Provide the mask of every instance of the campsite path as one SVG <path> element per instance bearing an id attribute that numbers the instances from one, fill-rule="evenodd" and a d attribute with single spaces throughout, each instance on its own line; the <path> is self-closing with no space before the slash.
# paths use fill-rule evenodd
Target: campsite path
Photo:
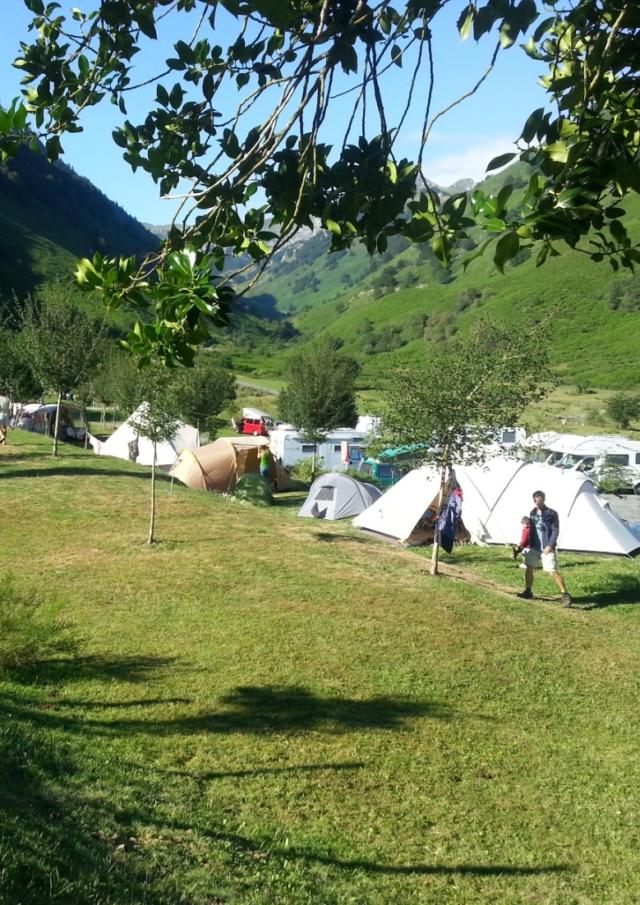
<path id="1" fill-rule="evenodd" d="M 493 580 L 479 575 L 475 573 L 450 564 L 439 563 L 439 571 L 446 577 L 458 581 L 472 584 L 476 586 L 508 598 L 513 599 L 521 589 L 515 589 L 497 582 Z M 551 603 L 559 603 L 558 597 L 547 596 L 536 594 L 534 600 Z M 427 559 L 420 567 L 421 571 L 428 571 L 430 567 L 430 563 Z"/>

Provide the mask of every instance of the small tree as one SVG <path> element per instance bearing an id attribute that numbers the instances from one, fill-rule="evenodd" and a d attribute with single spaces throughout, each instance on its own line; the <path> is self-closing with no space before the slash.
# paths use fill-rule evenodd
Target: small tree
<path id="1" fill-rule="evenodd" d="M 93 320 L 83 311 L 73 306 L 61 290 L 57 289 L 38 299 L 30 302 L 25 313 L 23 335 L 30 364 L 36 377 L 57 394 L 57 402 L 53 444 L 53 456 L 57 456 L 61 396 L 87 380 L 96 368 L 102 346 L 104 331 L 102 324 Z"/>
<path id="2" fill-rule="evenodd" d="M 176 397 L 180 415 L 184 420 L 197 426 L 199 430 L 207 430 L 210 437 L 215 434 L 215 417 L 236 397 L 235 376 L 231 370 L 221 366 L 209 356 L 203 354 L 198 357 L 194 368 L 182 370 L 176 378 Z"/>
<path id="3" fill-rule="evenodd" d="M 310 347 L 291 360 L 289 367 L 289 383 L 279 396 L 279 409 L 281 417 L 294 424 L 301 432 L 304 438 L 315 445 L 312 463 L 312 481 L 315 475 L 315 460 L 317 444 L 323 440 L 328 432 L 338 427 L 354 427 L 357 421 L 357 412 L 354 382 L 359 370 L 358 364 L 352 359 L 340 354 L 327 342 Z"/>
<path id="4" fill-rule="evenodd" d="M 111 346 L 102 360 L 93 382 L 95 392 L 102 402 L 114 404 L 114 423 L 117 409 L 127 416 L 136 409 L 143 400 L 143 393 L 141 373 L 137 366 L 134 358 L 115 346 Z"/>
<path id="5" fill-rule="evenodd" d="M 153 454 L 151 474 L 150 515 L 148 537 L 148 544 L 152 545 L 155 541 L 156 486 L 156 452 L 157 444 L 171 439 L 176 432 L 178 424 L 178 408 L 172 381 L 173 375 L 162 365 L 152 365 L 141 373 L 140 390 L 144 398 L 144 402 L 132 423 L 138 433 L 153 443 Z"/>
<path id="6" fill-rule="evenodd" d="M 42 384 L 35 376 L 29 360 L 29 353 L 22 335 L 8 330 L 0 331 L 0 394 L 8 396 L 12 401 L 25 401 L 40 397 L 43 389 Z"/>
<path id="7" fill-rule="evenodd" d="M 623 429 L 628 428 L 631 422 L 640 418 L 640 396 L 636 395 L 621 393 L 617 393 L 610 398 L 607 404 L 606 409 L 608 415 L 618 427 Z"/>
<path id="8" fill-rule="evenodd" d="M 429 348 L 421 367 L 398 370 L 392 375 L 383 425 L 384 435 L 396 444 L 416 445 L 415 462 L 434 465 L 440 471 L 440 487 L 438 501 L 438 517 L 442 507 L 448 472 L 455 463 L 463 464 L 480 463 L 486 459 L 497 428 L 515 423 L 527 404 L 543 397 L 550 384 L 545 380 L 546 358 L 540 328 L 522 327 L 518 331 L 509 330 L 494 323 L 479 321 L 468 335 Z M 437 575 L 440 534 L 436 523 L 431 572 Z"/>

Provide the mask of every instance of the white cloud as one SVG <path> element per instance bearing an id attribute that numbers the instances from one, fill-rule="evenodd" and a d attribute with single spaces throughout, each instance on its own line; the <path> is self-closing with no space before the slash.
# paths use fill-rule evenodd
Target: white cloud
<path id="1" fill-rule="evenodd" d="M 451 149 L 448 153 L 442 153 L 442 141 L 440 135 L 437 150 L 427 147 L 423 167 L 425 177 L 435 183 L 445 187 L 454 183 L 459 179 L 470 178 L 478 182 L 487 175 L 486 166 L 493 158 L 516 150 L 512 139 L 504 136 L 481 137 L 477 136 L 452 136 Z"/>

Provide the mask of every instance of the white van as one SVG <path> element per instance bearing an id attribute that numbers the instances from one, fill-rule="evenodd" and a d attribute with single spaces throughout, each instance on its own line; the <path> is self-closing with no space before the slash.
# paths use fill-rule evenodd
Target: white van
<path id="1" fill-rule="evenodd" d="M 601 438 L 587 438 L 578 444 L 572 451 L 564 453 L 558 461 L 554 463 L 558 468 L 583 472 L 597 484 L 606 485 L 608 489 L 633 490 L 635 494 L 640 494 L 640 443 L 622 438 L 603 437 Z"/>

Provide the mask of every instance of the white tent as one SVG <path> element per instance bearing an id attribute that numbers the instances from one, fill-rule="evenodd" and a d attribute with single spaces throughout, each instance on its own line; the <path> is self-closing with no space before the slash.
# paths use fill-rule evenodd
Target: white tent
<path id="1" fill-rule="evenodd" d="M 501 457 L 492 460 L 484 466 L 456 466 L 456 476 L 463 490 L 462 518 L 474 541 L 489 544 L 518 543 L 521 529 L 520 518 L 528 514 L 533 506 L 532 495 L 536 489 L 545 492 L 547 504 L 558 512 L 560 523 L 558 547 L 565 550 L 606 553 L 618 555 L 635 555 L 640 552 L 638 541 L 623 522 L 597 493 L 592 483 L 583 474 L 567 471 L 539 463 L 526 463 Z"/>
<path id="2" fill-rule="evenodd" d="M 439 471 L 428 467 L 423 467 L 409 472 L 399 482 L 392 486 L 375 502 L 354 520 L 354 525 L 408 543 L 418 542 L 423 523 L 432 523 L 436 509 L 440 480 Z"/>
<path id="3" fill-rule="evenodd" d="M 331 473 L 322 475 L 315 480 L 303 505 L 299 511 L 298 516 L 334 520 L 357 515 L 377 500 L 381 494 L 380 490 L 372 485 L 360 482 L 349 476 L 335 473 Z"/>
<path id="4" fill-rule="evenodd" d="M 97 454 L 115 457 L 148 466 L 153 465 L 153 443 L 138 433 L 136 425 L 147 404 L 143 402 L 134 413 L 104 442 L 90 436 L 91 445 Z M 177 430 L 171 440 L 156 444 L 156 465 L 161 468 L 169 468 L 173 466 L 182 449 L 197 449 L 200 444 L 199 430 L 182 422 L 178 422 Z"/>
<path id="5" fill-rule="evenodd" d="M 584 475 L 537 463 L 527 463 L 512 458 L 496 457 L 483 466 L 456 466 L 455 477 L 463 490 L 462 520 L 473 542 L 481 544 L 503 544 L 518 543 L 521 532 L 521 518 L 533 508 L 532 495 L 535 490 L 545 491 L 548 506 L 558 511 L 560 523 L 559 549 L 622 555 L 640 554 L 640 543 L 628 527 L 597 494 L 592 483 Z M 419 541 L 420 522 L 428 521 L 436 506 L 439 480 L 437 472 L 429 467 L 412 471 L 386 492 L 380 499 L 354 520 L 354 525 L 410 543 Z"/>

